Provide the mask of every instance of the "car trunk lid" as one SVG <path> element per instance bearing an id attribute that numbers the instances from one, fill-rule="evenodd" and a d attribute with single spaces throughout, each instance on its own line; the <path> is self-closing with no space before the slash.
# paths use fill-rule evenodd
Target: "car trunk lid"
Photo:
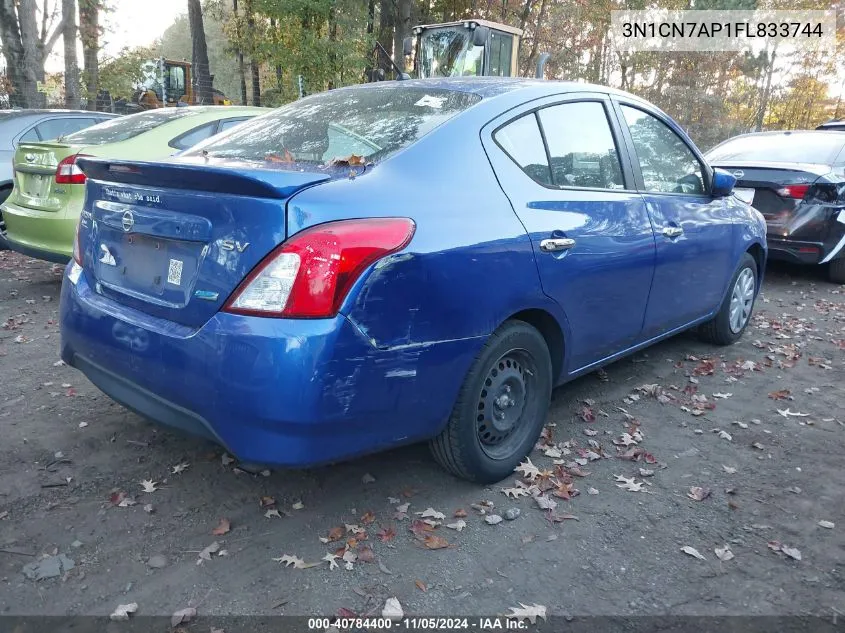
<path id="1" fill-rule="evenodd" d="M 811 163 L 749 162 L 738 161 L 722 162 L 717 161 L 712 164 L 731 173 L 737 178 L 734 193 L 762 213 L 767 223 L 769 233 L 774 233 L 780 236 L 793 219 L 808 189 L 822 176 L 831 170 L 828 165 Z"/>
<path id="2" fill-rule="evenodd" d="M 80 238 L 85 270 L 100 294 L 120 303 L 167 320 L 189 326 L 200 326 L 220 309 L 229 295 L 256 264 L 286 237 L 286 200 L 297 191 L 330 179 L 330 174 L 265 168 L 227 169 L 217 162 L 132 163 L 121 161 L 91 161 L 84 159 L 80 163 L 89 180 Z"/>
<path id="3" fill-rule="evenodd" d="M 79 153 L 80 148 L 75 146 L 58 142 L 44 142 L 40 143 L 22 143 L 16 152 L 14 165 L 15 175 L 15 202 L 21 206 L 41 211 L 57 212 L 63 209 L 68 187 L 74 185 L 57 185 L 55 179 L 57 168 L 60 162 L 66 158 Z"/>

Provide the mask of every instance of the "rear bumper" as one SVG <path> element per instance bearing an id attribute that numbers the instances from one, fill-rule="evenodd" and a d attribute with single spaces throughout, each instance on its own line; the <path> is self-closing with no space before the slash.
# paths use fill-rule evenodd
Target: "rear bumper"
<path id="1" fill-rule="evenodd" d="M 197 330 L 146 315 L 96 294 L 83 273 L 75 284 L 64 276 L 60 309 L 62 359 L 84 373 L 98 388 L 125 406 L 154 421 L 214 440 L 245 462 L 305 468 L 431 437 L 444 426 L 464 377 L 483 340 L 478 338 L 377 349 L 344 316 L 318 320 L 282 320 L 219 313 Z"/>
<path id="2" fill-rule="evenodd" d="M 44 212 L 18 206 L 7 202 L 2 207 L 3 220 L 6 226 L 6 234 L 5 238 L 8 248 L 29 256 L 58 263 L 67 263 L 72 257 L 73 242 L 77 223 L 77 217 L 66 217 L 66 212 Z"/>
<path id="3" fill-rule="evenodd" d="M 768 254 L 769 259 L 774 260 L 787 261 L 795 263 L 810 264 L 819 264 L 824 257 L 826 252 L 824 243 L 818 242 L 792 240 L 781 238 L 776 238 L 771 236 L 767 236 Z"/>

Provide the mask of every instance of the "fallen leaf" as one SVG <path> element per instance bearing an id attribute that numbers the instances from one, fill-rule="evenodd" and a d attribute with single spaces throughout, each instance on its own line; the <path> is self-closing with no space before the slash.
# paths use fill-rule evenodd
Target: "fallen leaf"
<path id="1" fill-rule="evenodd" d="M 464 509 L 460 508 L 454 512 L 453 516 L 456 518 L 465 518 L 469 515 L 467 513 Z"/>
<path id="2" fill-rule="evenodd" d="M 589 495 L 597 495 L 600 493 L 599 492 L 596 488 L 592 487 L 589 487 L 587 491 Z"/>
<path id="3" fill-rule="evenodd" d="M 651 477 L 655 475 L 656 471 L 657 470 L 651 470 L 643 468 L 639 468 L 639 473 L 641 477 Z"/>
<path id="4" fill-rule="evenodd" d="M 699 502 L 702 501 L 711 495 L 710 489 L 695 486 L 692 487 L 691 486 L 687 495 L 689 498 Z"/>
<path id="5" fill-rule="evenodd" d="M 269 496 L 261 496 L 259 502 L 260 507 L 269 507 L 273 506 L 277 503 L 274 498 Z"/>
<path id="6" fill-rule="evenodd" d="M 495 514 L 485 515 L 485 522 L 491 525 L 495 525 L 502 522 L 503 518 L 500 516 Z"/>
<path id="7" fill-rule="evenodd" d="M 218 552 L 220 549 L 220 542 L 215 541 L 200 552 L 198 556 L 197 565 L 201 565 L 205 561 L 211 561 L 211 555 Z"/>
<path id="8" fill-rule="evenodd" d="M 526 479 L 533 481 L 540 476 L 540 470 L 531 462 L 530 458 L 526 457 L 526 460 L 518 465 L 514 470 L 522 475 Z"/>
<path id="9" fill-rule="evenodd" d="M 732 441 L 732 437 L 731 434 L 723 430 L 722 429 L 719 433 L 719 437 L 728 441 Z"/>
<path id="10" fill-rule="evenodd" d="M 734 558 L 734 555 L 730 548 L 729 544 L 725 544 L 724 547 L 720 548 L 716 547 L 714 551 L 717 557 L 720 560 L 724 562 L 728 561 Z"/>
<path id="11" fill-rule="evenodd" d="M 509 498 L 516 498 L 524 496 L 529 496 L 529 492 L 526 488 L 518 487 L 514 487 L 510 488 L 502 488 L 501 491 Z"/>
<path id="12" fill-rule="evenodd" d="M 543 495 L 538 495 L 534 497 L 534 498 L 539 508 L 543 510 L 552 510 L 557 507 L 557 502 Z"/>
<path id="13" fill-rule="evenodd" d="M 416 537 L 421 538 L 425 534 L 430 532 L 434 530 L 435 528 L 427 524 L 422 520 L 417 519 L 410 524 L 409 529 Z"/>
<path id="14" fill-rule="evenodd" d="M 724 465 L 722 465 L 723 470 L 728 474 L 734 474 L 738 471 L 736 467 L 731 467 Z"/>
<path id="15" fill-rule="evenodd" d="M 154 508 L 152 504 L 144 504 L 143 509 L 146 513 L 150 514 L 154 512 Z"/>
<path id="16" fill-rule="evenodd" d="M 220 536 L 224 535 L 230 531 L 230 523 L 228 519 L 222 518 L 220 521 L 218 526 L 213 529 L 211 533 L 216 536 Z"/>
<path id="17" fill-rule="evenodd" d="M 454 523 L 446 524 L 447 528 L 453 529 L 459 532 L 465 528 L 467 524 L 463 519 L 460 519 Z"/>
<path id="18" fill-rule="evenodd" d="M 136 500 L 128 496 L 124 498 L 118 503 L 118 507 L 130 507 L 136 505 Z"/>
<path id="19" fill-rule="evenodd" d="M 640 492 L 645 482 L 636 482 L 634 478 L 627 478 L 623 476 L 615 475 L 615 480 L 620 483 L 615 484 L 619 487 L 628 491 L 635 492 Z"/>
<path id="20" fill-rule="evenodd" d="M 273 561 L 281 563 L 286 567 L 292 567 L 296 569 L 304 569 L 316 566 L 320 563 L 305 563 L 304 560 L 292 555 L 284 554 L 277 558 L 272 558 Z"/>
<path id="21" fill-rule="evenodd" d="M 435 550 L 449 547 L 449 542 L 445 539 L 439 536 L 433 534 L 429 534 L 424 537 L 423 542 L 424 546 L 428 549 Z"/>
<path id="22" fill-rule="evenodd" d="M 282 517 L 278 509 L 274 508 L 271 508 L 267 509 L 264 515 L 267 518 L 282 518 Z"/>
<path id="23" fill-rule="evenodd" d="M 293 510 L 300 510 L 304 508 L 304 504 L 300 501 L 294 502 L 291 506 Z"/>
<path id="24" fill-rule="evenodd" d="M 367 473 L 365 473 L 362 477 L 362 483 L 364 484 L 368 484 L 373 483 L 377 480 L 371 474 Z"/>
<path id="25" fill-rule="evenodd" d="M 158 489 L 157 487 L 158 483 L 151 480 L 144 480 L 139 483 L 143 487 L 143 492 L 147 493 L 151 493 L 157 491 Z"/>
<path id="26" fill-rule="evenodd" d="M 404 616 L 403 610 L 397 598 L 392 597 L 387 599 L 381 613 L 382 617 L 391 619 L 393 621 L 401 621 Z"/>
<path id="27" fill-rule="evenodd" d="M 811 414 L 807 414 L 798 412 L 793 412 L 788 408 L 786 409 L 779 409 L 777 410 L 780 415 L 784 417 L 807 417 Z"/>
<path id="28" fill-rule="evenodd" d="M 802 558 L 801 552 L 796 548 L 790 547 L 785 545 L 781 545 L 780 551 L 782 552 L 792 559 L 800 561 Z"/>
<path id="29" fill-rule="evenodd" d="M 190 464 L 182 462 L 172 467 L 172 474 L 179 474 L 183 472 L 189 468 Z"/>
<path id="30" fill-rule="evenodd" d="M 790 389 L 784 389 L 768 393 L 768 397 L 774 400 L 788 400 L 786 399 L 792 400 L 791 393 Z"/>
<path id="31" fill-rule="evenodd" d="M 702 560 L 706 560 L 706 558 L 694 548 L 689 546 L 682 546 L 681 551 L 689 555 Z"/>
<path id="32" fill-rule="evenodd" d="M 751 444 L 752 447 L 759 450 L 764 450 L 765 447 L 759 442 L 755 442 Z"/>
<path id="33" fill-rule="evenodd" d="M 415 513 L 423 518 L 431 518 L 439 520 L 445 519 L 445 515 L 441 512 L 437 511 L 430 507 L 422 512 Z"/>
<path id="34" fill-rule="evenodd" d="M 357 551 L 358 561 L 365 563 L 372 563 L 375 561 L 375 557 L 373 549 L 367 545 L 362 545 Z"/>
<path id="35" fill-rule="evenodd" d="M 834 529 L 835 525 L 832 521 L 822 520 L 818 522 L 818 525 L 823 528 L 830 529 Z"/>
<path id="36" fill-rule="evenodd" d="M 362 515 L 360 519 L 363 524 L 368 525 L 372 524 L 375 520 L 375 516 L 373 512 L 368 511 L 363 515 Z"/>
<path id="37" fill-rule="evenodd" d="M 195 618 L 197 612 L 195 608 L 191 607 L 187 607 L 174 612 L 171 618 L 171 627 L 175 627 L 183 623 L 189 622 L 194 616 Z"/>
<path id="38" fill-rule="evenodd" d="M 733 393 L 718 393 L 718 392 L 713 394 L 713 397 L 719 399 L 726 399 L 730 397 L 732 397 Z"/>
<path id="39" fill-rule="evenodd" d="M 553 447 L 545 447 L 543 450 L 544 456 L 551 458 L 561 458 L 562 454 L 561 450 L 557 448 L 552 446 Z"/>
<path id="40" fill-rule="evenodd" d="M 376 535 L 379 540 L 384 543 L 390 542 L 395 538 L 396 534 L 395 529 L 391 526 L 387 526 L 378 531 Z"/>
<path id="41" fill-rule="evenodd" d="M 527 618 L 531 624 L 535 624 L 538 617 L 546 621 L 546 607 L 538 604 L 527 605 L 519 602 L 520 607 L 512 607 L 506 617 L 510 619 L 516 619 L 520 621 Z"/>
<path id="42" fill-rule="evenodd" d="M 339 567 L 338 563 L 336 562 L 339 556 L 331 553 L 327 553 L 321 560 L 329 562 L 329 570 L 333 570 Z"/>
<path id="43" fill-rule="evenodd" d="M 129 615 L 136 612 L 138 608 L 138 603 L 131 603 L 129 604 L 123 604 L 118 606 L 113 613 L 109 616 L 112 621 L 125 621 L 129 619 Z"/>
<path id="44" fill-rule="evenodd" d="M 423 592 L 427 592 L 427 586 L 420 580 L 415 580 L 415 584 L 417 588 L 421 590 Z"/>

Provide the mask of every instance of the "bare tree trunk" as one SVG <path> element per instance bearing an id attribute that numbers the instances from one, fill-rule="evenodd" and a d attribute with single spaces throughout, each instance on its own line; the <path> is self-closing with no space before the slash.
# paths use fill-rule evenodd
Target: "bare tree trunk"
<path id="1" fill-rule="evenodd" d="M 765 85 L 761 97 L 760 104 L 755 122 L 755 131 L 762 131 L 762 129 L 771 94 L 771 82 L 776 56 L 777 42 L 776 40 L 771 55 L 768 59 L 768 67 L 766 73 Z"/>
<path id="2" fill-rule="evenodd" d="M 525 0 L 522 11 L 520 15 L 520 19 L 519 28 L 524 31 L 531 9 L 534 0 Z"/>
<path id="3" fill-rule="evenodd" d="M 97 103 L 99 80 L 98 55 L 99 49 L 99 12 L 101 0 L 79 0 L 79 30 L 83 51 L 83 59 L 85 78 L 85 88 L 87 99 L 87 109 L 93 111 L 97 109 Z"/>
<path id="4" fill-rule="evenodd" d="M 62 32 L 63 42 L 65 75 L 64 79 L 65 87 L 65 107 L 77 110 L 80 106 L 79 81 L 79 70 L 76 45 L 77 35 L 76 0 L 62 0 L 62 13 L 64 24 Z"/>
<path id="5" fill-rule="evenodd" d="M 545 16 L 547 4 L 547 0 L 542 0 L 535 28 L 531 51 L 527 60 L 526 61 L 526 69 L 525 74 L 530 73 L 533 68 L 539 49 L 541 32 Z"/>
<path id="6" fill-rule="evenodd" d="M 23 108 L 30 107 L 35 107 L 38 94 L 36 88 L 36 80 L 33 72 L 26 67 L 24 49 L 19 25 L 17 9 L 15 0 L 0 0 L 0 40 L 7 65 L 6 71 L 12 88 L 10 99 L 10 105 Z"/>
<path id="7" fill-rule="evenodd" d="M 397 13 L 394 32 L 394 50 L 393 57 L 398 66 L 404 70 L 403 42 L 404 38 L 410 35 L 410 21 L 412 0 L 397 0 Z"/>
<path id="8" fill-rule="evenodd" d="M 250 42 L 250 63 L 252 90 L 252 106 L 261 106 L 260 79 L 260 64 L 255 57 L 256 54 L 253 38 Z M 252 3 L 252 0 L 245 0 L 244 4 L 248 36 L 254 38 L 254 33 L 256 26 Z"/>
<path id="9" fill-rule="evenodd" d="M 44 94 L 38 91 L 38 83 L 44 81 L 43 54 L 36 16 L 36 0 L 18 0 L 18 19 L 23 50 L 23 69 L 26 81 L 31 82 L 34 92 L 34 101 L 31 107 L 44 107 L 46 103 L 46 98 Z"/>
<path id="10" fill-rule="evenodd" d="M 209 105 L 213 103 L 213 95 L 208 56 L 208 52 L 200 0 L 188 0 L 188 15 L 192 46 L 193 79 L 195 84 L 195 101 L 199 104 Z"/>
<path id="11" fill-rule="evenodd" d="M 389 53 L 391 52 L 393 41 L 394 14 L 393 9 L 393 4 L 392 0 L 379 0 L 379 20 L 378 41 L 385 50 Z"/>
<path id="12" fill-rule="evenodd" d="M 238 11 L 238 0 L 233 0 L 233 11 L 236 22 L 237 57 L 238 61 L 238 70 L 240 82 L 241 100 L 242 105 L 247 105 L 247 90 L 245 74 L 245 67 L 243 50 L 241 38 L 241 32 Z"/>

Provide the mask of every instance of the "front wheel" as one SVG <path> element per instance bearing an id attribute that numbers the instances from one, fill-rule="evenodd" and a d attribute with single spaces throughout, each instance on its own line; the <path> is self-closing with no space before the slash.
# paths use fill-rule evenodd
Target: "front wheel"
<path id="1" fill-rule="evenodd" d="M 704 340 L 719 345 L 729 345 L 737 341 L 742 335 L 750 320 L 757 291 L 757 267 L 756 262 L 749 252 L 745 254 L 731 281 L 730 289 L 715 317 L 710 321 L 701 326 L 700 333 Z"/>
<path id="2" fill-rule="evenodd" d="M 549 350 L 544 338 L 533 326 L 521 321 L 513 320 L 506 322 L 491 335 L 467 374 L 446 427 L 429 445 L 435 458 L 445 469 L 460 477 L 484 484 L 498 482 L 513 473 L 514 469 L 531 450 L 541 434 L 550 400 L 552 381 L 552 368 Z"/>

